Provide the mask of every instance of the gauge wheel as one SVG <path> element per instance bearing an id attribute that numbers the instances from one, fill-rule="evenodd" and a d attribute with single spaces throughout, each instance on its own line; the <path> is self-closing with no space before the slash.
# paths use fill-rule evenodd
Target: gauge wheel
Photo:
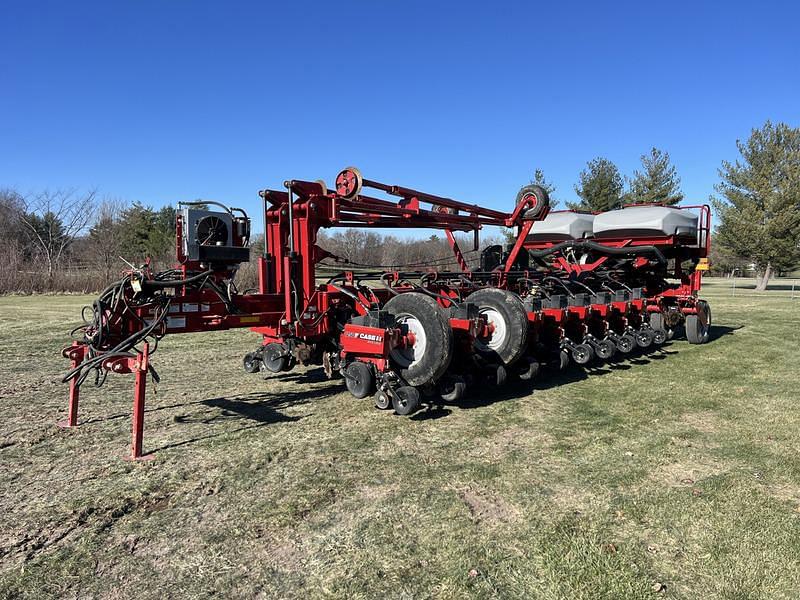
<path id="1" fill-rule="evenodd" d="M 708 302 L 702 300 L 698 300 L 696 306 L 696 314 L 687 315 L 685 321 L 685 327 L 687 340 L 692 344 L 702 344 L 708 342 L 710 333 L 711 323 L 711 311 Z"/>
<path id="2" fill-rule="evenodd" d="M 420 408 L 420 393 L 415 387 L 407 386 L 396 388 L 392 402 L 393 408 L 398 415 L 406 416 L 411 414 Z"/>
<path id="3" fill-rule="evenodd" d="M 368 396 L 372 394 L 374 390 L 375 380 L 370 366 L 363 362 L 355 361 L 345 369 L 345 383 L 348 390 L 353 396 L 360 399 Z"/>

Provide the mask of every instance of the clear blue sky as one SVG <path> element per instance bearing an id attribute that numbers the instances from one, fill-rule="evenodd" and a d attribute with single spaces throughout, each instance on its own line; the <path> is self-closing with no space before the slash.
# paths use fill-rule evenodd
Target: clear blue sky
<path id="1" fill-rule="evenodd" d="M 712 192 L 721 159 L 736 158 L 735 141 L 768 119 L 800 126 L 800 11 L 796 2 L 643 3 L 501 2 L 204 2 L 187 0 L 76 2 L 3 1 L 0 10 L 0 185 L 25 192 L 46 187 L 96 187 L 104 194 L 157 206 L 183 199 L 209 198 L 257 210 L 257 189 L 279 186 L 285 178 L 332 179 L 341 168 L 354 163 L 368 177 L 506 209 L 537 166 L 558 186 L 557 197 L 572 199 L 578 171 L 594 156 L 607 156 L 629 175 L 652 144 L 670 152 L 689 200 L 705 201 Z"/>

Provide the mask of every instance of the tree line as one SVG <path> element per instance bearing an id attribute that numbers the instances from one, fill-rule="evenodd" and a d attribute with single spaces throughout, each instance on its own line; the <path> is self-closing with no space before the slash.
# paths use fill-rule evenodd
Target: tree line
<path id="1" fill-rule="evenodd" d="M 158 209 L 135 202 L 131 206 L 118 200 L 99 197 L 97 191 L 57 190 L 25 195 L 9 188 L 0 192 L 0 293 L 67 291 L 91 292 L 102 288 L 129 264 L 140 265 L 148 256 L 164 267 L 173 262 L 175 207 L 167 206 Z M 800 265 L 800 129 L 769 121 L 752 130 L 748 139 L 735 142 L 740 157 L 732 162 L 723 160 L 718 171 L 719 181 L 710 200 L 714 208 L 716 226 L 713 234 L 712 269 L 722 274 L 753 269 L 758 275 L 758 289 L 765 289 L 770 277 L 788 272 Z M 605 211 L 640 203 L 675 205 L 684 200 L 680 179 L 668 153 L 655 147 L 640 157 L 641 167 L 625 177 L 613 162 L 604 157 L 593 158 L 579 174 L 574 189 L 578 200 L 564 202 L 569 210 Z M 427 265 L 455 269 L 448 243 L 440 235 L 412 239 L 355 229 L 346 229 L 320 234 L 320 244 L 341 260 L 327 259 L 325 269 L 334 270 L 347 265 L 342 260 L 376 269 L 378 265 Z M 555 207 L 559 206 L 558 191 L 541 169 L 535 169 L 531 181 L 546 188 Z M 243 266 L 238 276 L 241 290 L 255 285 L 255 268 L 252 264 Z M 263 237 L 254 239 L 253 254 L 263 251 Z M 465 252 L 470 265 L 477 265 L 478 253 Z M 502 238 L 484 238 L 482 246 L 502 242 Z M 464 251 L 471 249 L 471 240 L 462 241 Z"/>

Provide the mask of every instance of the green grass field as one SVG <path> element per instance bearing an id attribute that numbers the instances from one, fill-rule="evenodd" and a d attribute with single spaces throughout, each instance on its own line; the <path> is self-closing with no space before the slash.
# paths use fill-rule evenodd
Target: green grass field
<path id="1" fill-rule="evenodd" d="M 137 465 L 121 460 L 130 443 L 131 376 L 111 376 L 103 389 L 84 388 L 78 429 L 61 431 L 54 423 L 65 416 L 66 387 L 58 382 L 67 365 L 58 353 L 86 297 L 4 297 L 0 306 L 0 598 L 329 597 L 372 598 L 796 598 L 800 593 L 800 316 L 800 301 L 779 295 L 732 297 L 723 281 L 707 287 L 716 326 L 711 344 L 696 347 L 679 340 L 658 351 L 586 373 L 576 368 L 544 375 L 530 385 L 477 389 L 461 403 L 409 419 L 373 409 L 370 400 L 356 400 L 316 370 L 294 371 L 282 380 L 243 373 L 240 358 L 258 342 L 248 331 L 165 338 L 154 359 L 163 383 L 149 391 L 144 445 L 157 459 Z"/>

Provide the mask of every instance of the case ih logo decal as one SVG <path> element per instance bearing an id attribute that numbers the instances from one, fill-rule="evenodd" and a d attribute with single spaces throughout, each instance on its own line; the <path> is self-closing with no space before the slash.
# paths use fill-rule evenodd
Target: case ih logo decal
<path id="1" fill-rule="evenodd" d="M 383 335 L 362 333 L 356 332 L 345 331 L 345 335 L 358 339 L 361 339 L 373 342 L 383 342 Z"/>

